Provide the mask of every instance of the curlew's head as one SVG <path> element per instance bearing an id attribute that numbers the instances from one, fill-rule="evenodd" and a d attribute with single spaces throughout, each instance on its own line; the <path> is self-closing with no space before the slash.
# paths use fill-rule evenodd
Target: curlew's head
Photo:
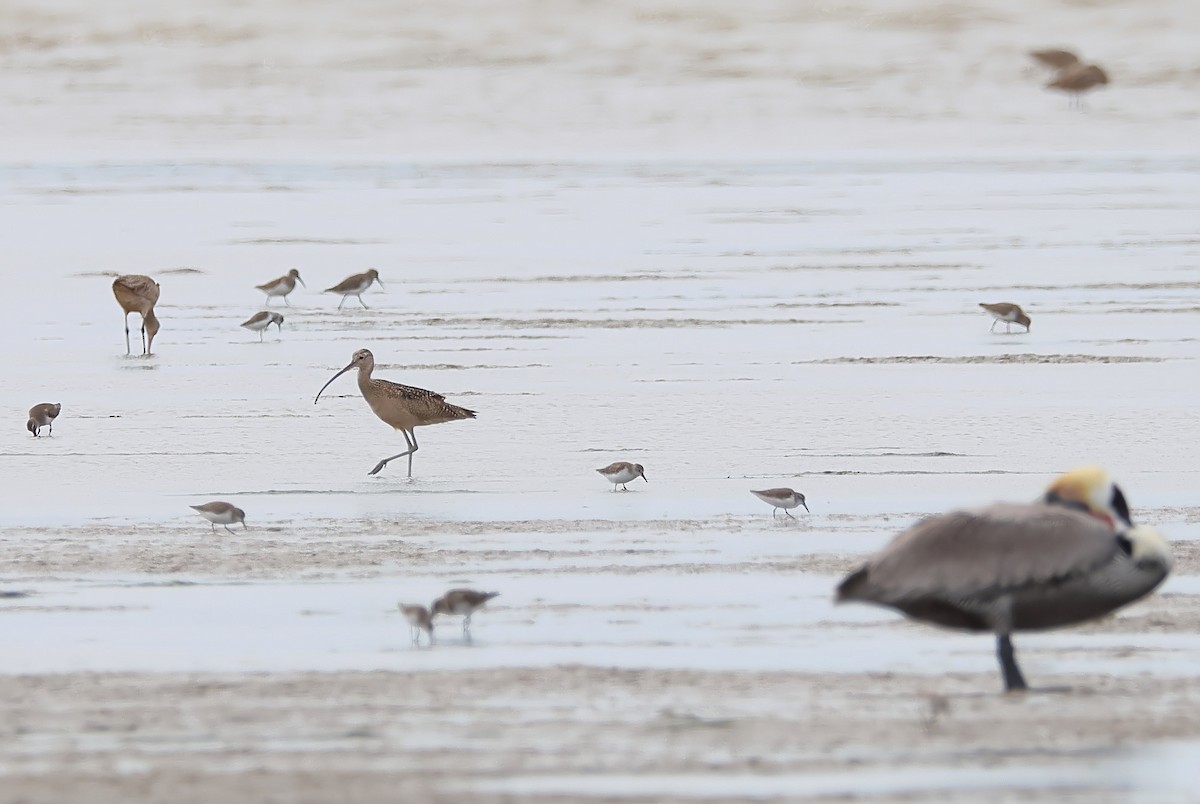
<path id="1" fill-rule="evenodd" d="M 1078 510 L 1103 521 L 1115 530 L 1132 525 L 1130 511 L 1122 491 L 1111 478 L 1106 470 L 1098 466 L 1083 466 L 1070 471 L 1060 476 L 1048 487 L 1042 499 L 1045 504 L 1060 505 Z"/>
<path id="2" fill-rule="evenodd" d="M 144 317 L 143 323 L 146 334 L 146 353 L 151 354 L 153 341 L 160 328 L 160 323 L 155 314 L 153 309 L 151 308 Z"/>
<path id="3" fill-rule="evenodd" d="M 357 368 L 362 372 L 369 376 L 374 367 L 374 359 L 371 351 L 364 348 L 356 351 L 353 355 L 350 363 L 338 372 L 323 386 L 314 399 L 314 406 L 317 402 L 321 394 L 331 383 L 343 374 L 353 369 Z"/>

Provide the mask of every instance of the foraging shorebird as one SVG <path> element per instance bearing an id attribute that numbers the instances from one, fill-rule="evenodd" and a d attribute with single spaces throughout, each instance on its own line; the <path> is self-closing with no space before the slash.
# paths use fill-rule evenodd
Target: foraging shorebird
<path id="1" fill-rule="evenodd" d="M 1149 526 L 1132 527 L 1128 505 L 1120 489 L 1100 467 L 1084 467 L 1060 476 L 1034 504 L 998 504 L 976 510 L 952 512 L 927 518 L 905 531 L 838 586 L 837 602 L 860 601 L 892 608 L 909 617 L 950 628 L 994 632 L 1006 691 L 1028 689 L 1016 661 L 1010 635 L 1015 631 L 1040 630 L 1072 625 L 1104 616 L 1147 595 L 1166 578 L 1173 560 L 1163 535 Z"/>
<path id="2" fill-rule="evenodd" d="M 160 328 L 160 323 L 155 314 L 154 308 L 160 296 L 160 285 L 149 277 L 142 275 L 122 275 L 115 279 L 112 286 L 114 294 L 125 315 L 125 330 L 127 346 L 126 355 L 130 354 L 128 315 L 137 311 L 142 317 L 143 355 L 150 355 L 153 340 Z"/>
<path id="3" fill-rule="evenodd" d="M 306 287 L 300 276 L 298 269 L 293 268 L 286 275 L 254 287 L 266 293 L 268 305 L 271 297 L 282 297 L 286 305 L 291 306 L 286 297 L 294 290 L 297 282 Z"/>
<path id="4" fill-rule="evenodd" d="M 228 532 L 234 533 L 228 526 L 234 523 L 240 522 L 245 530 L 247 527 L 245 521 L 245 512 L 229 503 L 221 501 L 215 501 L 200 505 L 193 505 L 189 506 L 210 522 L 214 533 L 216 524 L 222 524 Z"/>
<path id="5" fill-rule="evenodd" d="M 1043 49 L 1031 51 L 1027 54 L 1043 66 L 1056 70 L 1061 70 L 1079 63 L 1080 59 L 1075 53 L 1062 49 Z"/>
<path id="6" fill-rule="evenodd" d="M 378 282 L 382 288 L 383 284 L 376 269 L 373 268 L 364 273 L 354 275 L 347 278 L 333 287 L 328 288 L 323 292 L 341 294 L 342 299 L 338 307 L 339 311 L 349 296 L 357 297 L 364 309 L 369 309 L 362 300 L 361 294 L 367 290 L 373 282 Z"/>
<path id="7" fill-rule="evenodd" d="M 372 351 L 361 349 L 355 352 L 350 363 L 331 378 L 321 389 L 314 400 L 315 406 L 321 394 L 334 380 L 352 369 L 358 368 L 357 381 L 361 394 L 377 417 L 403 434 L 408 450 L 380 461 L 369 474 L 376 475 L 393 459 L 408 456 L 408 477 L 412 477 L 412 455 L 419 449 L 414 428 L 457 420 L 475 418 L 477 412 L 447 403 L 442 395 L 423 389 L 372 378 L 371 374 L 375 365 Z"/>
<path id="8" fill-rule="evenodd" d="M 753 490 L 749 492 L 773 507 L 773 519 L 777 516 L 777 509 L 783 509 L 786 515 L 795 519 L 787 510 L 802 506 L 808 511 L 804 495 L 789 488 L 774 488 L 765 490 Z"/>
<path id="9" fill-rule="evenodd" d="M 1062 90 L 1067 93 L 1071 99 L 1072 104 L 1078 106 L 1082 104 L 1082 94 L 1096 87 L 1106 85 L 1110 82 L 1107 74 L 1098 65 L 1078 63 L 1061 70 L 1052 81 L 1046 84 L 1046 88 Z"/>
<path id="10" fill-rule="evenodd" d="M 424 630 L 429 636 L 429 641 L 432 646 L 434 638 L 432 616 L 427 608 L 422 605 L 399 603 L 399 608 L 410 626 L 410 634 L 413 645 L 419 645 L 421 631 Z"/>
<path id="11" fill-rule="evenodd" d="M 281 314 L 270 311 L 260 311 L 252 316 L 239 326 L 260 333 L 260 342 L 262 342 L 264 331 L 272 324 L 276 325 L 281 335 L 281 328 L 284 318 Z"/>
<path id="12" fill-rule="evenodd" d="M 623 461 L 618 461 L 596 471 L 614 485 L 612 491 L 616 491 L 619 484 L 623 491 L 627 491 L 625 484 L 639 477 L 648 483 L 648 480 L 644 474 L 644 469 L 642 465 Z"/>
<path id="13" fill-rule="evenodd" d="M 464 617 L 462 625 L 464 633 L 469 632 L 471 618 L 474 612 L 500 593 L 496 592 L 483 592 L 467 589 L 452 589 L 434 601 L 431 607 L 431 617 L 440 614 L 462 615 Z"/>
<path id="14" fill-rule="evenodd" d="M 980 303 L 979 306 L 991 314 L 994 319 L 990 331 L 994 332 L 995 325 L 1002 321 L 1006 323 L 1006 333 L 1011 334 L 1011 323 L 1021 324 L 1029 332 L 1031 320 L 1018 305 L 1010 303 L 996 303 L 992 304 Z"/>
<path id="15" fill-rule="evenodd" d="M 49 427 L 49 435 L 52 435 L 52 424 L 61 412 L 61 403 L 41 403 L 32 407 L 29 411 L 29 417 L 26 428 L 32 433 L 34 437 L 39 437 L 41 427 Z"/>

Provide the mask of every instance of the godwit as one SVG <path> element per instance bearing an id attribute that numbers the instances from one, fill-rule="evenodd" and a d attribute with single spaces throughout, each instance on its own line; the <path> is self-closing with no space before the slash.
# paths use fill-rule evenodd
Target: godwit
<path id="1" fill-rule="evenodd" d="M 378 474 L 391 460 L 408 456 L 408 477 L 412 477 L 412 455 L 419 449 L 413 428 L 456 420 L 476 418 L 476 412 L 447 403 L 442 395 L 423 389 L 372 378 L 374 360 L 372 352 L 365 348 L 355 352 L 350 363 L 331 378 L 318 393 L 314 400 L 314 406 L 323 391 L 337 378 L 354 368 L 358 369 L 358 384 L 361 394 L 377 417 L 403 434 L 408 450 L 380 461 L 369 474 Z"/>
<path id="2" fill-rule="evenodd" d="M 1062 49 L 1044 49 L 1031 51 L 1029 55 L 1043 66 L 1056 70 L 1061 70 L 1076 64 L 1080 61 L 1077 55 L 1070 51 Z"/>
<path id="3" fill-rule="evenodd" d="M 429 636 L 429 641 L 432 646 L 434 639 L 432 617 L 428 609 L 422 605 L 399 603 L 399 607 L 410 626 L 410 636 L 414 645 L 418 645 L 420 641 L 420 634 L 423 629 Z"/>
<path id="4" fill-rule="evenodd" d="M 1085 64 L 1081 63 L 1069 66 L 1060 71 L 1054 79 L 1045 86 L 1048 88 L 1062 90 L 1070 96 L 1073 104 L 1078 106 L 1082 104 L 1082 95 L 1089 90 L 1109 83 L 1109 79 L 1106 73 L 1099 67 L 1093 64 Z"/>
<path id="5" fill-rule="evenodd" d="M 930 517 L 909 528 L 839 585 L 836 600 L 865 602 L 896 609 L 906 616 L 946 627 L 994 633 L 1006 691 L 1028 688 L 1017 664 L 1011 640 L 1013 631 L 1049 629 L 1075 624 L 1103 616 L 1148 594 L 1166 578 L 1172 563 L 1169 547 L 1159 531 L 1147 526 L 1133 527 L 1124 494 L 1099 467 L 1084 467 L 1059 477 L 1038 502 L 1029 505 L 999 504 L 971 511 L 960 511 Z"/>
<path id="6" fill-rule="evenodd" d="M 644 476 L 644 469 L 642 465 L 623 461 L 619 461 L 597 470 L 605 479 L 614 484 L 612 491 L 616 491 L 617 484 L 621 486 L 623 491 L 627 491 L 625 484 L 639 477 L 648 483 L 648 479 Z"/>
<path id="7" fill-rule="evenodd" d="M 284 318 L 281 314 L 270 311 L 260 311 L 252 316 L 239 326 L 260 333 L 260 342 L 262 342 L 264 331 L 272 324 L 276 325 L 280 333 Z"/>
<path id="8" fill-rule="evenodd" d="M 789 488 L 781 488 L 762 490 L 754 490 L 750 492 L 761 500 L 773 506 L 773 518 L 777 516 L 777 509 L 783 509 L 786 515 L 795 519 L 789 512 L 790 509 L 802 506 L 808 511 L 804 495 Z"/>
<path id="9" fill-rule="evenodd" d="M 254 287 L 266 293 L 268 305 L 271 297 L 282 297 L 286 305 L 290 306 L 287 297 L 294 289 L 298 280 L 302 286 L 306 286 L 301 278 L 298 270 L 293 268 L 286 275 Z"/>
<path id="10" fill-rule="evenodd" d="M 989 312 L 994 318 L 990 331 L 994 332 L 995 325 L 1002 321 L 1006 323 L 1006 333 L 1011 333 L 1011 323 L 1017 323 L 1025 327 L 1027 333 L 1030 328 L 1031 320 L 1018 305 L 1010 303 L 996 303 L 992 304 L 980 303 L 979 306 Z"/>
<path id="11" fill-rule="evenodd" d="M 245 530 L 247 527 L 245 521 L 245 512 L 229 503 L 222 501 L 215 501 L 200 505 L 189 506 L 210 522 L 214 533 L 216 524 L 222 524 L 228 532 L 234 533 L 228 526 L 239 521 Z"/>
<path id="12" fill-rule="evenodd" d="M 500 593 L 496 592 L 483 592 L 467 589 L 453 589 L 434 601 L 431 607 L 431 617 L 441 614 L 463 615 L 462 627 L 465 634 L 469 632 L 471 618 L 474 612 Z"/>
<path id="13" fill-rule="evenodd" d="M 29 411 L 29 417 L 26 428 L 36 437 L 40 436 L 40 428 L 48 426 L 50 435 L 52 435 L 52 422 L 59 416 L 61 409 L 61 403 L 41 403 L 32 407 Z"/>
<path id="14" fill-rule="evenodd" d="M 338 307 L 339 311 L 349 296 L 356 296 L 362 305 L 364 309 L 369 309 L 361 299 L 361 294 L 367 290 L 373 282 L 378 282 L 382 288 L 383 284 L 376 269 L 373 268 L 364 273 L 354 275 L 349 277 L 331 288 L 327 288 L 324 292 L 342 294 L 342 299 Z"/>
<path id="15" fill-rule="evenodd" d="M 153 340 L 160 328 L 160 323 L 153 310 L 160 296 L 160 285 L 149 277 L 142 275 L 121 275 L 113 281 L 113 292 L 125 315 L 125 330 L 128 355 L 131 351 L 129 338 L 128 315 L 137 311 L 142 317 L 143 355 L 150 355 Z"/>

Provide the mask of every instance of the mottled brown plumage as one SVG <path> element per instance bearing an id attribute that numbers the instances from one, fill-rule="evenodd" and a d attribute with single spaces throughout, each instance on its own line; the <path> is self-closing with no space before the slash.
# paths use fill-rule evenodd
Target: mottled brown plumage
<path id="1" fill-rule="evenodd" d="M 52 424 L 61 412 L 61 403 L 41 403 L 32 407 L 29 411 L 29 416 L 26 428 L 32 433 L 34 437 L 39 437 L 41 427 L 49 427 L 49 434 L 52 434 Z"/>
<path id="2" fill-rule="evenodd" d="M 271 297 L 279 296 L 284 298 L 285 304 L 291 306 L 286 297 L 295 289 L 297 281 L 304 285 L 298 270 L 293 268 L 286 275 L 254 287 L 266 293 L 268 305 Z"/>
<path id="3" fill-rule="evenodd" d="M 892 608 L 910 617 L 946 627 L 995 632 L 1006 689 L 1017 690 L 1026 688 L 1012 649 L 1011 632 L 1062 627 L 1103 616 L 1146 595 L 1164 580 L 1172 564 L 1165 540 L 1151 527 L 1132 527 L 1123 494 L 1102 471 L 1089 467 L 1061 476 L 1037 504 L 1003 504 L 931 517 L 909 528 L 840 584 L 837 601 L 861 601 Z"/>
<path id="4" fill-rule="evenodd" d="M 395 458 L 408 456 L 408 476 L 411 477 L 412 455 L 419 449 L 413 428 L 456 420 L 476 418 L 476 412 L 446 402 L 443 396 L 432 391 L 373 378 L 374 359 L 371 350 L 361 349 L 355 352 L 350 363 L 331 378 L 313 400 L 315 405 L 324 390 L 336 379 L 351 369 L 358 368 L 358 384 L 361 394 L 377 417 L 402 433 L 409 448 L 407 451 L 381 460 L 369 474 L 376 474 Z"/>
<path id="5" fill-rule="evenodd" d="M 142 275 L 122 275 L 115 279 L 112 286 L 115 297 L 125 313 L 125 330 L 127 345 L 127 355 L 131 350 L 129 339 L 128 314 L 135 312 L 139 313 L 143 320 L 141 331 L 143 340 L 143 355 L 151 354 L 153 339 L 161 327 L 153 309 L 160 297 L 160 285 L 149 277 Z"/>
<path id="6" fill-rule="evenodd" d="M 1028 52 L 1030 56 L 1044 66 L 1056 70 L 1060 70 L 1078 63 L 1079 59 L 1075 53 L 1062 49 L 1043 49 Z"/>

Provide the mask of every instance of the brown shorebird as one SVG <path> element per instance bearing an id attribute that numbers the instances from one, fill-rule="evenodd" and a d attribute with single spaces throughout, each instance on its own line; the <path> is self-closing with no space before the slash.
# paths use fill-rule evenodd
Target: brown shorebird
<path id="1" fill-rule="evenodd" d="M 1108 76 L 1098 65 L 1078 63 L 1065 68 L 1059 72 L 1053 80 L 1046 84 L 1047 88 L 1062 90 L 1067 93 L 1071 99 L 1072 104 L 1077 106 L 1082 104 L 1082 94 L 1098 86 L 1106 85 L 1110 82 Z"/>
<path id="2" fill-rule="evenodd" d="M 428 609 L 422 605 L 399 603 L 399 608 L 410 626 L 410 634 L 413 645 L 419 645 L 421 630 L 425 631 L 429 636 L 429 641 L 432 646 L 434 638 L 432 617 Z"/>
<path id="3" fill-rule="evenodd" d="M 1167 576 L 1173 562 L 1164 536 L 1149 526 L 1133 527 L 1124 494 L 1103 469 L 1086 466 L 1059 477 L 1040 500 L 1032 504 L 1002 504 L 930 517 L 910 527 L 838 586 L 837 602 L 860 601 L 892 608 L 909 617 L 949 628 L 994 632 L 1006 691 L 1028 689 L 1016 661 L 1010 635 L 1015 631 L 1040 630 L 1071 625 L 1101 617 L 1152 592 Z"/>
<path id="4" fill-rule="evenodd" d="M 262 342 L 264 331 L 272 324 L 276 325 L 280 333 L 284 318 L 281 314 L 270 311 L 262 311 L 255 314 L 245 321 L 240 326 L 249 330 L 258 332 L 260 335 L 260 342 Z"/>
<path id="5" fill-rule="evenodd" d="M 295 289 L 297 281 L 302 285 L 306 286 L 300 276 L 298 269 L 293 268 L 286 275 L 254 287 L 266 293 L 268 305 L 271 297 L 282 297 L 286 305 L 291 306 L 286 297 Z"/>
<path id="6" fill-rule="evenodd" d="M 214 533 L 216 524 L 222 524 L 228 532 L 234 533 L 228 526 L 234 523 L 240 522 L 245 530 L 247 527 L 245 521 L 245 512 L 229 503 L 222 501 L 215 501 L 200 505 L 189 506 L 210 522 Z"/>
<path id="7" fill-rule="evenodd" d="M 323 292 L 341 294 L 342 299 L 338 307 L 339 311 L 348 297 L 353 296 L 357 297 L 364 309 L 369 309 L 362 300 L 361 294 L 367 290 L 373 282 L 378 282 L 382 288 L 383 284 L 376 269 L 373 268 L 364 273 L 353 275 L 334 286 L 327 289 Z"/>
<path id="8" fill-rule="evenodd" d="M 408 456 L 408 477 L 412 477 L 412 456 L 418 449 L 414 428 L 456 420 L 476 418 L 476 412 L 447 403 L 442 395 L 423 389 L 372 378 L 375 363 L 372 352 L 365 348 L 355 352 L 350 363 L 331 378 L 318 393 L 314 400 L 315 405 L 322 392 L 336 379 L 351 369 L 358 369 L 358 384 L 361 394 L 377 417 L 402 433 L 408 447 L 406 451 L 381 460 L 369 474 L 374 475 L 381 471 L 391 460 Z"/>
<path id="9" fill-rule="evenodd" d="M 496 592 L 483 592 L 467 589 L 453 589 L 434 601 L 431 607 L 431 616 L 442 614 L 462 615 L 464 617 L 462 625 L 464 633 L 469 632 L 471 618 L 474 612 L 500 593 Z"/>
<path id="10" fill-rule="evenodd" d="M 1002 321 L 1006 323 L 1006 333 L 1011 333 L 1011 324 L 1016 323 L 1024 326 L 1027 333 L 1030 328 L 1031 320 L 1018 305 L 1010 303 L 996 303 L 992 304 L 980 303 L 979 306 L 989 312 L 994 318 L 990 331 L 994 331 L 996 324 Z"/>
<path id="11" fill-rule="evenodd" d="M 644 474 L 644 468 L 641 464 L 619 461 L 597 470 L 605 479 L 614 484 L 612 491 L 616 491 L 619 484 L 624 491 L 628 491 L 625 484 L 640 476 L 648 484 L 648 480 Z"/>
<path id="12" fill-rule="evenodd" d="M 1029 56 L 1044 66 L 1056 70 L 1061 70 L 1076 64 L 1080 61 L 1077 55 L 1070 51 L 1062 49 L 1044 49 L 1029 51 Z"/>
<path id="13" fill-rule="evenodd" d="M 137 311 L 142 317 L 143 355 L 150 355 L 153 340 L 160 328 L 160 323 L 155 315 L 154 308 L 160 296 L 160 285 L 149 277 L 142 275 L 122 275 L 115 279 L 112 286 L 115 297 L 125 313 L 125 330 L 128 355 L 130 351 L 128 315 Z"/>
<path id="14" fill-rule="evenodd" d="M 34 437 L 39 437 L 41 427 L 49 427 L 49 434 L 52 435 L 52 422 L 59 416 L 61 409 L 61 403 L 41 403 L 32 407 L 29 411 L 29 417 L 26 428 L 32 433 Z"/>
<path id="15" fill-rule="evenodd" d="M 777 510 L 782 509 L 786 515 L 796 519 L 787 510 L 802 506 L 808 511 L 804 495 L 789 488 L 782 487 L 764 490 L 751 490 L 750 492 L 761 500 L 773 506 L 773 518 L 777 516 Z"/>

